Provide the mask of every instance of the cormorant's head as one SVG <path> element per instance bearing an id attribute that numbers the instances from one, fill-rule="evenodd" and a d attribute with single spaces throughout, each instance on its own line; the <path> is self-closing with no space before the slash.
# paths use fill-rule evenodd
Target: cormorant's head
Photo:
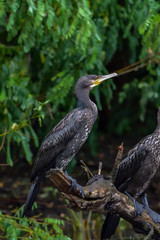
<path id="1" fill-rule="evenodd" d="M 77 102 L 77 106 L 83 106 L 83 108 L 86 104 L 88 107 L 88 105 L 91 101 L 86 100 L 86 96 L 88 98 L 90 90 L 94 87 L 98 85 L 104 81 L 113 77 L 115 77 L 119 75 L 116 73 L 111 73 L 113 74 L 103 75 L 90 75 L 82 76 L 77 82 L 74 93 L 75 93 L 75 97 Z"/>
<path id="2" fill-rule="evenodd" d="M 104 81 L 111 78 L 118 76 L 118 74 L 116 73 L 111 73 L 113 74 L 103 75 L 87 75 L 80 78 L 77 83 L 78 87 L 82 88 L 82 89 L 86 88 L 91 89 L 96 86 L 103 82 Z"/>

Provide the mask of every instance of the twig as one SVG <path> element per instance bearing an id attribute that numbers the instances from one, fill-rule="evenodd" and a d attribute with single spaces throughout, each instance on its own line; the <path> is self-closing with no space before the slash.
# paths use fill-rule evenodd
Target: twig
<path id="1" fill-rule="evenodd" d="M 92 173 L 84 162 L 83 160 L 80 160 L 81 165 L 82 163 L 81 167 L 83 168 L 87 175 L 88 179 L 89 179 L 94 176 L 93 175 Z"/>
<path id="2" fill-rule="evenodd" d="M 151 240 L 154 232 L 154 228 L 152 227 L 150 231 L 146 237 L 145 236 L 144 240 Z"/>
<path id="3" fill-rule="evenodd" d="M 101 175 L 102 167 L 102 162 L 99 162 L 98 175 Z"/>
<path id="4" fill-rule="evenodd" d="M 1 163 L 3 164 L 0 164 L 1 167 L 11 167 L 10 164 L 6 163 Z M 14 160 L 13 165 L 19 161 L 19 159 L 15 161 Z"/>
<path id="5" fill-rule="evenodd" d="M 111 174 L 112 182 L 114 183 L 115 182 L 115 178 L 117 174 L 119 165 L 123 155 L 123 141 L 122 144 L 118 147 L 118 151 L 115 161 Z"/>
<path id="6" fill-rule="evenodd" d="M 0 147 L 0 152 L 2 149 L 4 144 L 7 131 L 7 128 L 5 128 L 5 131 L 3 137 L 2 143 Z"/>
<path id="7" fill-rule="evenodd" d="M 144 67 L 148 65 L 148 63 L 144 63 L 146 64 L 142 64 L 135 67 L 133 67 L 129 69 L 119 73 L 118 72 L 117 70 L 118 76 L 120 76 L 133 71 L 137 71 L 139 69 Z"/>
<path id="8" fill-rule="evenodd" d="M 46 105 L 51 119 L 54 120 L 55 120 L 52 113 L 51 106 L 48 102 Z"/>
<path id="9" fill-rule="evenodd" d="M 7 131 L 7 128 L 5 128 L 5 131 L 3 137 L 2 143 L 0 147 L 0 152 L 2 149 L 4 144 Z M 9 164 L 5 163 L 4 164 L 0 164 L 0 166 L 3 166 L 1 167 L 6 166 L 11 166 Z"/>
<path id="10" fill-rule="evenodd" d="M 158 54 L 148 56 L 132 64 L 120 69 L 114 72 L 118 73 L 119 76 L 133 71 L 137 71 L 140 68 L 142 68 L 146 66 L 151 63 L 151 60 L 153 63 L 153 59 L 158 56 L 160 55 L 160 52 L 156 53 Z"/>

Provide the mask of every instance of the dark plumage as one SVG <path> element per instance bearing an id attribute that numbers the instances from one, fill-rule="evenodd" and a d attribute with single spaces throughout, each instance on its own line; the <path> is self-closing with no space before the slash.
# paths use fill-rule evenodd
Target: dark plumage
<path id="1" fill-rule="evenodd" d="M 159 216 L 150 209 L 148 203 L 146 195 L 146 191 L 148 188 L 160 165 L 160 109 L 159 107 L 157 117 L 157 123 L 158 121 L 157 127 L 153 133 L 147 136 L 138 143 L 136 144 L 134 148 L 130 150 L 127 157 L 121 161 L 115 180 L 115 185 L 118 190 L 124 193 L 128 194 L 135 199 L 140 197 L 144 206 L 155 222 L 158 216 L 158 222 L 159 220 Z M 114 216 L 109 213 L 106 217 L 105 221 L 103 225 L 101 235 L 101 239 L 109 239 L 114 233 L 119 222 L 119 217 Z M 136 201 L 135 206 L 136 208 Z M 106 226 L 113 226 L 109 227 Z"/>
<path id="2" fill-rule="evenodd" d="M 90 100 L 89 95 L 90 90 L 94 87 L 98 85 L 105 80 L 118 75 L 114 73 L 108 75 L 100 76 L 92 75 L 88 75 L 80 78 L 77 82 L 75 89 L 75 96 L 77 104 L 77 108 L 74 109 L 63 118 L 50 132 L 45 138 L 42 143 L 38 151 L 37 155 L 32 171 L 31 177 L 32 185 L 26 201 L 24 209 L 23 216 L 27 215 L 29 211 L 30 211 L 35 200 L 38 192 L 41 180 L 45 177 L 46 171 L 52 168 L 61 168 L 64 172 L 67 166 L 72 159 L 81 147 L 84 142 L 86 141 L 94 123 L 97 117 L 97 106 Z M 73 180 L 73 185 L 77 185 L 76 184 Z"/>

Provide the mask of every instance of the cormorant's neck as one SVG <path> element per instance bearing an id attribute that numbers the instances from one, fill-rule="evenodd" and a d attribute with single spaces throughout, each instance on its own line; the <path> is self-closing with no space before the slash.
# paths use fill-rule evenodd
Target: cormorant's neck
<path id="1" fill-rule="evenodd" d="M 89 94 L 91 89 L 87 88 L 85 89 L 75 89 L 75 96 L 77 104 L 77 107 L 86 108 L 91 108 L 94 106 L 92 105 L 96 105 L 90 100 Z"/>

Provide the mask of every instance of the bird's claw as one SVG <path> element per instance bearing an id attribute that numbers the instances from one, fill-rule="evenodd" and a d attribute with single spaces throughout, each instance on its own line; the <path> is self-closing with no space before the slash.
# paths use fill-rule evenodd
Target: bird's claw
<path id="1" fill-rule="evenodd" d="M 71 180 L 72 184 L 71 189 L 70 187 L 69 194 L 72 190 L 73 191 L 77 193 L 78 191 L 79 196 L 81 196 L 84 200 L 84 192 L 81 185 L 78 184 L 75 179 L 73 179 L 70 175 L 69 177 L 68 173 L 66 169 L 64 172 L 69 179 Z"/>
<path id="2" fill-rule="evenodd" d="M 129 194 L 126 192 L 124 193 L 133 201 L 135 209 L 135 217 L 137 217 L 137 216 L 142 214 L 145 209 L 146 211 L 150 217 L 151 217 L 154 222 L 159 223 L 160 223 L 160 215 L 151 209 L 150 210 L 149 206 L 145 206 L 137 202 L 134 197 L 133 197 Z"/>
<path id="3" fill-rule="evenodd" d="M 77 193 L 77 191 L 79 195 L 83 198 L 84 198 L 84 192 L 81 185 L 80 185 L 75 181 L 77 180 L 71 179 L 72 181 L 72 185 L 69 191 L 69 192 L 73 191 Z"/>
<path id="4" fill-rule="evenodd" d="M 139 203 L 135 200 L 134 204 L 135 208 L 135 217 L 139 216 L 137 215 L 142 215 L 142 214 L 144 210 L 144 206 Z"/>
<path id="5" fill-rule="evenodd" d="M 144 210 L 144 206 L 136 201 L 137 200 L 128 193 L 129 192 L 123 192 L 133 201 L 135 210 L 135 217 L 137 217 L 137 216 L 142 214 Z"/>
<path id="6" fill-rule="evenodd" d="M 152 219 L 154 222 L 159 223 L 160 221 L 160 215 L 148 207 L 145 207 L 145 209 L 148 214 Z"/>

